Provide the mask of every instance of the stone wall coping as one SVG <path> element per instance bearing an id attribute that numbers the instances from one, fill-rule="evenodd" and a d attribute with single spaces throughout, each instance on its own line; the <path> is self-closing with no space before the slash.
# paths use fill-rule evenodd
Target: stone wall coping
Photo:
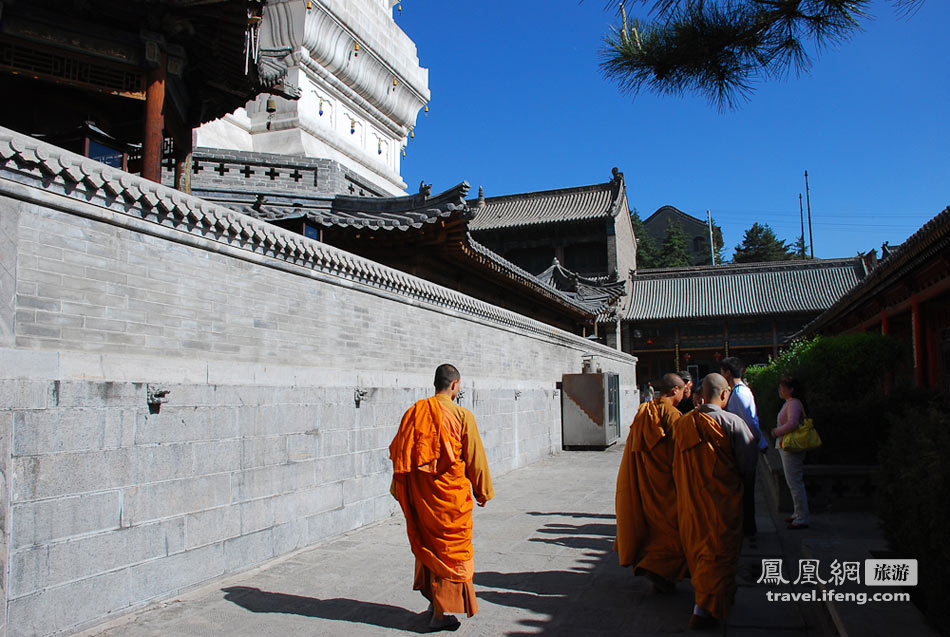
<path id="1" fill-rule="evenodd" d="M 354 288 L 403 303 L 423 307 L 625 363 L 636 363 L 635 357 L 457 292 L 185 193 L 108 166 L 0 126 L 0 193 L 22 200 L 54 208 L 206 250 L 210 250 L 299 275 L 309 276 L 334 285 Z"/>

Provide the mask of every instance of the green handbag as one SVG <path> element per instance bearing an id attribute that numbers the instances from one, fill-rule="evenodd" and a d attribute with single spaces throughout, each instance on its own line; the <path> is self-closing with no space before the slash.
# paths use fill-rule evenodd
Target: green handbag
<path id="1" fill-rule="evenodd" d="M 817 431 L 814 427 L 812 418 L 806 417 L 800 426 L 793 431 L 783 436 L 781 442 L 781 448 L 787 452 L 798 453 L 818 448 L 823 444 Z"/>

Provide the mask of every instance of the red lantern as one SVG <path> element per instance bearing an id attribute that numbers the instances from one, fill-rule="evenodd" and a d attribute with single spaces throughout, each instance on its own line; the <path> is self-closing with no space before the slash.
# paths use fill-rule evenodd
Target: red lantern
<path id="1" fill-rule="evenodd" d="M 690 361 L 692 357 L 690 353 L 686 353 L 683 355 L 685 360 L 688 362 Z"/>
<path id="2" fill-rule="evenodd" d="M 720 352 L 716 352 L 714 355 L 714 358 L 718 361 L 722 358 L 722 354 Z"/>

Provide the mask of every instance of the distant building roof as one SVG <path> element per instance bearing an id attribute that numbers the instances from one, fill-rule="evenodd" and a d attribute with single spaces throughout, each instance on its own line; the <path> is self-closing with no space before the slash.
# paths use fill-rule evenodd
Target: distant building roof
<path id="1" fill-rule="evenodd" d="M 622 204 L 624 191 L 622 173 L 614 169 L 614 178 L 609 182 L 586 186 L 484 198 L 470 201 L 469 205 L 475 210 L 475 216 L 470 225 L 472 232 L 521 227 L 560 222 L 607 218 L 615 216 L 620 212 L 629 213 Z"/>
<path id="2" fill-rule="evenodd" d="M 815 333 L 856 308 L 923 264 L 935 260 L 939 263 L 939 253 L 950 248 L 950 207 L 948 207 L 925 224 L 914 234 L 897 247 L 887 245 L 888 250 L 882 250 L 882 257 L 864 280 L 840 297 L 820 315 L 802 329 L 796 336 Z"/>
<path id="3" fill-rule="evenodd" d="M 643 225 L 649 225 L 652 220 L 662 213 L 668 212 L 685 221 L 705 226 L 707 222 L 705 220 L 697 218 L 682 211 L 671 205 L 664 205 L 657 210 L 643 221 Z"/>
<path id="4" fill-rule="evenodd" d="M 636 321 L 675 319 L 695 319 L 734 316 L 757 316 L 775 314 L 817 312 L 827 309 L 857 284 L 866 274 L 862 258 L 856 257 L 844 259 L 823 259 L 652 270 L 643 270 L 633 276 L 630 306 L 623 320 Z"/>

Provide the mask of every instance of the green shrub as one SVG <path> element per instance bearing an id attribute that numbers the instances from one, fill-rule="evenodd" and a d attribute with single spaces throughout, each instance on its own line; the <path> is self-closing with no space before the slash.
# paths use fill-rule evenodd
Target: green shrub
<path id="1" fill-rule="evenodd" d="M 950 419 L 947 415 L 950 403 L 945 396 L 928 404 L 923 398 L 917 405 L 908 405 L 898 413 L 889 415 L 890 435 L 882 446 L 879 458 L 881 470 L 878 494 L 879 514 L 882 520 L 885 535 L 898 557 L 918 559 L 919 586 L 912 592 L 917 603 L 935 625 L 946 627 L 950 621 L 950 607 L 946 604 L 944 579 L 950 570 L 950 544 L 947 539 L 950 528 L 950 513 L 943 499 L 950 489 Z"/>
<path id="2" fill-rule="evenodd" d="M 902 354 L 901 343 L 889 337 L 873 333 L 854 333 L 795 342 L 767 365 L 747 370 L 747 378 L 755 396 L 761 426 L 764 432 L 776 427 L 776 417 L 784 401 L 777 395 L 780 378 L 791 374 L 805 386 L 805 406 L 823 440 L 823 448 L 809 454 L 809 462 L 833 464 L 874 464 L 877 458 L 878 442 L 886 433 L 886 416 L 896 408 L 895 398 L 902 403 L 902 397 L 894 392 L 889 397 L 882 392 L 886 377 L 896 369 Z"/>

